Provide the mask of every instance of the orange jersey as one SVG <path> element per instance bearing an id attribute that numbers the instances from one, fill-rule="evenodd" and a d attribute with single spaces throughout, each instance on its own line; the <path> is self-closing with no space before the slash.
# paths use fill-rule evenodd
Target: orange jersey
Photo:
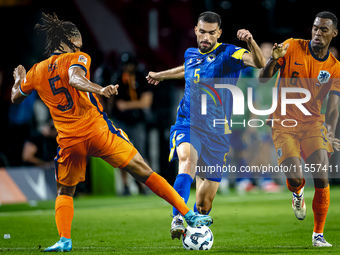
<path id="1" fill-rule="evenodd" d="M 293 131 L 305 130 L 320 123 L 324 123 L 325 118 L 321 111 L 322 104 L 329 91 L 340 96 L 340 63 L 329 51 L 324 59 L 320 59 L 315 56 L 311 48 L 310 40 L 294 39 L 285 40 L 284 45 L 289 43 L 289 47 L 284 57 L 279 59 L 278 63 L 281 67 L 276 83 L 278 90 L 278 104 L 276 110 L 271 116 L 275 121 L 272 128 L 285 129 L 280 123 L 284 120 L 293 119 L 297 122 L 297 126 L 290 129 Z M 290 104 L 286 104 L 286 115 L 281 115 L 281 87 L 302 88 L 309 90 L 311 94 L 310 100 L 306 103 L 302 104 L 312 115 L 305 115 L 296 105 Z M 305 98 L 307 95 L 300 93 L 287 93 L 286 98 L 290 99 L 295 98 Z M 284 125 L 294 126 L 293 122 L 288 121 Z"/>
<path id="2" fill-rule="evenodd" d="M 66 148 L 70 146 L 90 138 L 98 133 L 102 128 L 107 127 L 107 115 L 103 113 L 103 109 L 98 99 L 94 93 L 82 92 L 69 85 L 69 79 L 68 72 L 69 68 L 80 67 L 86 72 L 86 78 L 90 79 L 89 71 L 91 59 L 86 53 L 80 52 L 75 53 L 62 53 L 64 54 L 55 53 L 49 58 L 39 63 L 35 64 L 27 74 L 19 89 L 23 95 L 27 95 L 36 90 L 42 100 L 47 106 L 54 121 L 55 128 L 58 132 L 57 141 L 62 148 Z"/>

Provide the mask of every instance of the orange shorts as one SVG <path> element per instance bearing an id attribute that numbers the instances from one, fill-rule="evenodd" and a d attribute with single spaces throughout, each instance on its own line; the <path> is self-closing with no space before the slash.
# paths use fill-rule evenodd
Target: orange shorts
<path id="1" fill-rule="evenodd" d="M 324 125 L 320 124 L 320 126 L 307 131 L 288 131 L 273 129 L 272 132 L 272 136 L 278 160 L 279 166 L 286 159 L 292 157 L 297 157 L 301 160 L 301 155 L 305 161 L 312 153 L 319 149 L 325 149 L 329 153 L 329 157 L 333 152 L 332 147 L 327 137 L 327 130 Z"/>
<path id="2" fill-rule="evenodd" d="M 85 180 L 86 165 L 90 156 L 96 157 L 100 157 L 114 167 L 124 168 L 138 152 L 129 140 L 125 132 L 120 129 L 116 129 L 113 125 L 109 128 L 108 128 L 88 139 L 66 148 L 58 148 L 57 155 L 55 158 L 55 173 L 57 182 L 66 186 L 73 186 Z"/>

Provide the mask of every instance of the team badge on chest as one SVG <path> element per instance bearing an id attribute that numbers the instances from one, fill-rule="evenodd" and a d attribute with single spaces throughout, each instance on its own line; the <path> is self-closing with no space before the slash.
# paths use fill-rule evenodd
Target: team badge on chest
<path id="1" fill-rule="evenodd" d="M 215 54 L 209 54 L 206 58 L 208 62 L 211 62 L 215 60 L 216 56 Z"/>
<path id="2" fill-rule="evenodd" d="M 324 70 L 321 70 L 317 78 L 319 82 L 320 83 L 317 83 L 318 86 L 322 86 L 320 85 L 327 83 L 329 80 L 331 76 L 329 72 Z"/>

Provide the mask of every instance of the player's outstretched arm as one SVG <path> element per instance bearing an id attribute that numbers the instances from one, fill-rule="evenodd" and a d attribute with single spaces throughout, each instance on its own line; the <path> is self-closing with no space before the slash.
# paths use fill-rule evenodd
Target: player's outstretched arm
<path id="1" fill-rule="evenodd" d="M 18 66 L 18 67 L 14 69 L 13 75 L 15 82 L 12 88 L 11 95 L 11 99 L 12 103 L 17 104 L 19 104 L 27 97 L 23 95 L 22 94 L 20 91 L 20 85 L 25 78 L 26 76 L 26 72 L 25 68 L 21 65 Z"/>
<path id="2" fill-rule="evenodd" d="M 97 84 L 93 83 L 86 78 L 85 75 L 85 71 L 82 69 L 78 67 L 73 67 L 75 68 L 70 68 L 68 72 L 69 78 L 69 83 L 70 85 L 78 90 L 86 92 L 96 93 L 102 96 L 109 98 L 113 95 L 118 95 L 118 89 L 119 85 L 109 85 L 105 87 L 104 88 Z"/>
<path id="3" fill-rule="evenodd" d="M 237 31 L 237 36 L 239 40 L 247 42 L 247 45 L 251 53 L 252 54 L 245 53 L 243 54 L 242 59 L 245 65 L 247 66 L 251 66 L 257 68 L 263 68 L 265 65 L 265 58 L 260 48 L 257 44 L 253 38 L 252 34 L 247 30 L 246 29 L 242 29 Z"/>
<path id="4" fill-rule="evenodd" d="M 277 62 L 279 58 L 283 57 L 286 53 L 289 46 L 289 44 L 286 44 L 285 47 L 282 43 L 280 44 L 275 43 L 272 50 L 272 55 L 271 57 L 264 68 L 261 71 L 259 75 L 259 80 L 261 83 L 265 83 L 267 82 L 273 77 L 280 67 L 280 66 Z"/>
<path id="5" fill-rule="evenodd" d="M 339 114 L 338 107 L 339 100 L 339 96 L 335 94 L 330 94 L 329 97 L 327 105 L 326 114 L 326 124 L 327 132 L 328 130 L 327 136 L 333 148 L 338 151 L 340 150 L 340 140 L 334 137 L 335 132 Z"/>
<path id="6" fill-rule="evenodd" d="M 184 79 L 184 75 L 185 71 L 184 70 L 184 66 L 181 66 L 167 70 L 159 72 L 149 72 L 148 76 L 146 76 L 146 78 L 149 84 L 158 85 L 160 81 L 166 80 L 169 79 Z"/>

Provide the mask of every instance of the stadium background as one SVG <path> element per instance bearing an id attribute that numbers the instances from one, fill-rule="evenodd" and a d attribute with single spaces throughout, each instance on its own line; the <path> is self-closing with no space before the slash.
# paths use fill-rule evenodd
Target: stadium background
<path id="1" fill-rule="evenodd" d="M 138 67 L 145 72 L 168 69 L 182 64 L 185 50 L 189 47 L 197 47 L 196 38 L 193 31 L 199 14 L 207 9 L 221 14 L 223 31 L 220 41 L 246 47 L 246 44 L 236 38 L 237 30 L 243 28 L 250 30 L 258 44 L 265 42 L 281 42 L 290 37 L 310 39 L 311 26 L 315 16 L 319 11 L 328 10 L 339 16 L 336 1 L 271 0 L 241 1 L 232 0 L 228 1 L 188 0 L 165 1 L 157 0 L 152 1 L 122 0 L 109 1 L 81 0 L 57 1 L 27 0 L 0 0 L 1 39 L 0 78 L 0 167 L 21 167 L 23 164 L 20 151 L 27 135 L 37 128 L 37 117 L 32 109 L 25 114 L 31 116 L 23 126 L 18 125 L 17 129 L 13 128 L 10 99 L 10 90 L 13 84 L 12 71 L 19 64 L 23 64 L 28 71 L 34 63 L 44 60 L 45 36 L 36 33 L 33 26 L 40 21 L 42 12 L 51 13 L 55 12 L 60 19 L 73 22 L 79 29 L 83 38 L 83 51 L 88 53 L 92 58 L 91 73 L 92 80 L 107 85 L 116 71 L 120 69 L 120 57 L 123 52 L 133 53 L 138 61 Z M 148 125 L 148 137 L 146 157 L 154 170 L 164 176 L 172 184 L 177 170 L 177 162 L 167 163 L 169 147 L 169 129 L 175 119 L 176 108 L 184 89 L 184 81 L 166 81 L 153 89 L 154 97 L 152 108 L 152 119 Z M 99 182 L 103 176 L 92 177 L 87 175 L 87 182 L 79 188 L 85 193 L 92 193 L 96 178 Z M 96 76 L 95 72 L 101 69 L 109 72 L 110 78 Z M 338 47 L 339 37 L 332 40 L 332 46 Z M 338 152 L 332 158 L 333 164 L 338 164 Z M 337 178 L 332 178 L 331 183 L 338 184 Z M 88 174 L 94 170 L 89 165 Z"/>

